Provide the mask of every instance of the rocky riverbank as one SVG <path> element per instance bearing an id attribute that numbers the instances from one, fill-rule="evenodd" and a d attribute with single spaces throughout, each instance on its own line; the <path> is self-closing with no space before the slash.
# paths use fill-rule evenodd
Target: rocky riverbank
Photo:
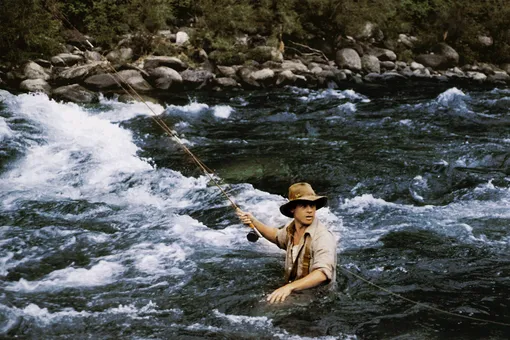
<path id="1" fill-rule="evenodd" d="M 167 47 L 168 55 L 149 54 L 135 59 L 133 37 L 128 36 L 120 42 L 117 49 L 109 51 L 87 47 L 83 40 L 70 42 L 61 53 L 47 60 L 37 59 L 14 68 L 0 67 L 0 88 L 18 92 L 43 92 L 55 99 L 80 103 L 97 102 L 99 94 L 123 93 L 127 90 L 134 90 L 140 94 L 157 97 L 159 94 L 204 89 L 218 91 L 226 89 L 250 89 L 279 87 L 288 85 L 313 88 L 345 88 L 367 84 L 397 84 L 412 81 L 423 82 L 485 84 L 505 86 L 510 83 L 510 64 L 496 65 L 477 63 L 470 65 L 459 65 L 459 54 L 447 44 L 441 43 L 431 49 L 430 53 L 417 55 L 411 60 L 406 62 L 392 49 L 375 46 L 373 37 L 362 41 L 349 37 L 339 38 L 332 61 L 322 51 L 301 45 L 301 49 L 285 49 L 282 44 L 277 48 L 269 45 L 265 39 L 240 39 L 240 52 L 234 55 L 216 51 L 206 51 L 191 44 L 187 33 L 181 31 L 174 34 L 163 30 L 153 37 L 159 44 Z M 397 42 L 399 52 L 404 47 L 411 51 L 415 38 L 401 34 Z"/>

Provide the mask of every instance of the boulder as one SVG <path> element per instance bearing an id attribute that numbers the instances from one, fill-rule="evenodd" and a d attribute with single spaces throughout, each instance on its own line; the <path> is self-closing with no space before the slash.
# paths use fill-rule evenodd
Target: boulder
<path id="1" fill-rule="evenodd" d="M 42 92 L 49 95 L 51 92 L 51 87 L 45 80 L 41 79 L 26 79 L 20 83 L 20 89 L 25 91 L 32 92 Z"/>
<path id="2" fill-rule="evenodd" d="M 494 74 L 488 76 L 487 81 L 492 82 L 501 83 L 505 83 L 510 81 L 510 76 L 504 71 L 494 71 Z"/>
<path id="3" fill-rule="evenodd" d="M 453 67 L 459 64 L 459 54 L 450 46 L 445 43 L 439 43 L 433 48 L 433 52 L 437 54 L 439 54 L 445 57 L 450 65 L 452 65 L 448 67 Z"/>
<path id="4" fill-rule="evenodd" d="M 177 57 L 159 56 L 150 56 L 144 59 L 144 69 L 149 70 L 161 66 L 165 66 L 173 69 L 179 72 L 184 70 L 188 68 L 188 65 Z"/>
<path id="5" fill-rule="evenodd" d="M 290 70 L 293 74 L 294 72 L 301 73 L 305 73 L 309 72 L 309 71 L 306 65 L 305 65 L 299 60 L 293 61 L 295 60 L 285 60 L 281 65 L 281 69 L 284 70 Z"/>
<path id="6" fill-rule="evenodd" d="M 85 79 L 84 84 L 89 88 L 100 91 L 105 90 L 116 89 L 120 89 L 120 88 L 115 77 L 109 74 L 99 74 L 90 76 Z"/>
<path id="7" fill-rule="evenodd" d="M 97 93 L 92 92 L 77 84 L 72 84 L 74 85 L 70 85 L 57 88 L 52 91 L 52 95 L 55 99 L 74 102 L 77 103 L 81 103 L 85 104 L 98 102 L 99 98 Z"/>
<path id="8" fill-rule="evenodd" d="M 71 83 L 80 82 L 89 76 L 96 74 L 105 73 L 103 67 L 106 67 L 106 62 L 93 62 L 80 66 L 67 68 L 55 74 L 55 81 L 62 83 Z"/>
<path id="9" fill-rule="evenodd" d="M 261 86 L 252 76 L 255 70 L 250 67 L 240 67 L 242 68 L 238 69 L 237 74 L 241 80 L 243 84 L 249 86 L 247 87 L 252 87 L 257 88 Z"/>
<path id="10" fill-rule="evenodd" d="M 396 66 L 395 62 L 389 61 L 381 61 L 380 64 L 380 68 L 386 70 L 391 70 L 395 69 Z"/>
<path id="11" fill-rule="evenodd" d="M 412 61 L 414 62 L 411 62 L 410 66 L 411 70 L 420 70 L 425 69 L 425 66 L 419 63 Z"/>
<path id="12" fill-rule="evenodd" d="M 275 75 L 275 73 L 273 70 L 266 68 L 265 69 L 259 70 L 252 73 L 251 76 L 255 81 L 260 82 L 271 82 L 273 79 Z"/>
<path id="13" fill-rule="evenodd" d="M 84 57 L 86 61 L 101 61 L 103 58 L 101 54 L 95 51 L 85 51 L 84 53 Z"/>
<path id="14" fill-rule="evenodd" d="M 130 61 L 133 57 L 133 50 L 130 48 L 119 48 L 121 49 L 111 51 L 107 54 L 106 59 L 113 63 L 122 63 Z"/>
<path id="15" fill-rule="evenodd" d="M 374 47 L 376 48 L 370 48 L 368 52 L 372 55 L 376 56 L 380 61 L 395 61 L 398 59 L 397 58 L 396 54 L 392 51 L 388 49 L 380 48 Z"/>
<path id="16" fill-rule="evenodd" d="M 509 74 L 510 74 L 510 63 L 506 63 L 501 65 L 501 69 Z"/>
<path id="17" fill-rule="evenodd" d="M 278 85 L 290 85 L 295 83 L 297 79 L 297 76 L 289 69 L 279 72 L 276 83 Z"/>
<path id="18" fill-rule="evenodd" d="M 467 76 L 473 80 L 481 83 L 487 80 L 487 76 L 484 74 L 480 72 L 467 71 Z"/>
<path id="19" fill-rule="evenodd" d="M 236 76 L 236 71 L 233 67 L 227 66 L 217 66 L 217 68 L 221 74 L 222 75 L 225 77 L 229 77 L 232 78 Z"/>
<path id="20" fill-rule="evenodd" d="M 444 69 L 450 67 L 450 63 L 446 57 L 442 55 L 436 54 L 421 54 L 416 57 L 416 61 L 422 64 L 427 67 L 430 67 L 434 69 Z"/>
<path id="21" fill-rule="evenodd" d="M 380 73 L 380 63 L 379 59 L 375 56 L 371 55 L 365 55 L 361 58 L 362 68 L 363 70 L 369 73 Z"/>
<path id="22" fill-rule="evenodd" d="M 178 72 L 171 68 L 164 66 L 160 66 L 149 71 L 150 76 L 154 79 L 154 83 L 156 88 L 166 90 L 174 86 L 182 84 L 183 80 L 182 76 Z"/>
<path id="23" fill-rule="evenodd" d="M 150 84 L 146 81 L 140 72 L 135 70 L 122 70 L 124 71 L 116 72 L 115 77 L 123 84 L 127 84 L 131 87 L 138 92 L 144 92 L 149 91 L 153 89 Z"/>
<path id="24" fill-rule="evenodd" d="M 27 79 L 41 79 L 46 80 L 50 79 L 50 75 L 46 72 L 44 68 L 38 64 L 34 62 L 28 62 L 24 67 L 24 74 Z"/>
<path id="25" fill-rule="evenodd" d="M 349 48 L 345 48 L 337 51 L 335 61 L 339 68 L 344 68 L 349 69 L 355 71 L 360 71 L 362 67 L 360 58 L 358 54 L 354 49 Z"/>
<path id="26" fill-rule="evenodd" d="M 408 36 L 405 34 L 399 34 L 398 38 L 398 42 L 402 44 L 406 47 L 410 49 L 413 49 L 415 44 L 418 40 L 416 37 L 412 36 Z"/>
<path id="27" fill-rule="evenodd" d="M 77 55 L 69 53 L 62 53 L 51 58 L 51 63 L 55 66 L 71 66 L 83 61 L 84 61 L 84 57 L 80 55 Z"/>
<path id="28" fill-rule="evenodd" d="M 180 73 L 184 83 L 187 87 L 194 88 L 201 88 L 207 85 L 212 82 L 215 77 L 215 75 L 209 71 L 205 70 L 194 70 L 188 69 Z"/>
<path id="29" fill-rule="evenodd" d="M 188 43 L 189 39 L 189 35 L 185 32 L 184 31 L 180 31 L 176 33 L 176 44 L 179 45 L 183 45 L 187 43 Z"/>
<path id="30" fill-rule="evenodd" d="M 230 87 L 238 87 L 239 85 L 236 80 L 226 77 L 222 77 L 218 78 L 215 78 L 215 84 L 221 87 L 229 88 Z"/>

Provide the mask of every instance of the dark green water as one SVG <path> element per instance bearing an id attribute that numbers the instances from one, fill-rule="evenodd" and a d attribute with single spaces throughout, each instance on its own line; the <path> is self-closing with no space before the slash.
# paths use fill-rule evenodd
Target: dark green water
<path id="1" fill-rule="evenodd" d="M 43 96 L 0 94 L 0 333 L 0 337 L 39 339 L 240 339 L 446 339 L 507 339 L 510 327 L 462 318 L 436 310 L 506 324 L 510 319 L 509 193 L 510 91 L 505 89 L 416 88 L 394 90 L 372 89 L 316 91 L 292 88 L 282 90 L 217 94 L 197 93 L 189 97 L 167 98 L 162 105 L 150 104 L 203 162 L 216 171 L 234 202 L 275 227 L 288 221 L 278 211 L 289 185 L 296 181 L 310 181 L 317 192 L 329 196 L 329 206 L 318 213 L 338 239 L 338 288 L 328 295 L 315 291 L 293 295 L 284 305 L 267 305 L 264 298 L 283 283 L 283 253 L 264 240 L 253 244 L 246 241 L 246 229 L 240 225 L 229 205 L 174 142 L 164 135 L 142 103 L 126 104 L 104 98 L 99 106 L 87 107 L 52 102 Z M 346 269 L 385 289 L 381 290 L 348 273 Z M 417 305 L 388 293 L 392 292 L 422 304 Z"/>

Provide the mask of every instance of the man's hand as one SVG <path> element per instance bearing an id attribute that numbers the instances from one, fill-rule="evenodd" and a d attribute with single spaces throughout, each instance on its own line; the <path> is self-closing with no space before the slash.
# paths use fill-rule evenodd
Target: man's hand
<path id="1" fill-rule="evenodd" d="M 254 222 L 251 221 L 254 219 L 252 214 L 251 213 L 243 212 L 242 210 L 238 209 L 237 208 L 236 213 L 237 215 L 243 224 L 248 225 L 249 225 Z"/>
<path id="2" fill-rule="evenodd" d="M 281 287 L 276 290 L 267 297 L 267 301 L 272 304 L 273 303 L 278 302 L 282 302 L 293 292 L 293 288 L 288 284 L 286 285 Z"/>

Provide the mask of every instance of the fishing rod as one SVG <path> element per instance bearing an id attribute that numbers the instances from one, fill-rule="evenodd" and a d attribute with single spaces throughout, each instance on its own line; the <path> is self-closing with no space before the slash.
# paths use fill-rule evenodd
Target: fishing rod
<path id="1" fill-rule="evenodd" d="M 140 101 L 153 113 L 150 116 L 162 130 L 184 150 L 215 186 L 219 189 L 221 193 L 229 202 L 231 206 L 235 211 L 239 211 L 240 209 L 231 198 L 214 178 L 215 173 L 204 164 L 184 143 L 178 136 L 176 131 L 171 129 L 138 93 L 121 75 L 111 64 L 108 60 L 101 55 L 101 61 L 105 62 L 107 66 L 100 64 L 101 68 L 116 82 L 119 87 L 135 101 Z M 87 46 L 93 49 L 94 47 L 87 37 L 83 34 L 68 20 L 66 16 L 62 14 L 58 8 L 48 6 L 48 10 L 59 19 L 65 21 L 87 44 Z M 252 222 L 248 225 L 251 229 L 246 237 L 251 242 L 256 242 L 262 235 Z M 80 43 L 84 46 L 83 42 Z M 109 71 L 106 66 L 110 69 Z"/>

